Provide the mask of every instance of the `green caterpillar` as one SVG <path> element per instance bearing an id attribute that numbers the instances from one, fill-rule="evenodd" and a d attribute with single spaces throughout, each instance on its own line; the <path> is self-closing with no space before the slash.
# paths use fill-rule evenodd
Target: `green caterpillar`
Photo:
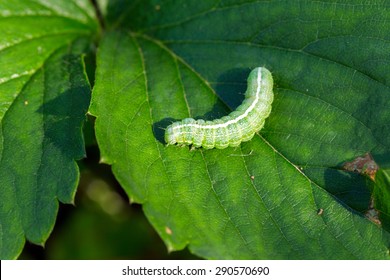
<path id="1" fill-rule="evenodd" d="M 234 111 L 227 116 L 210 121 L 205 121 L 201 119 L 197 120 L 190 118 L 183 119 L 182 121 L 175 122 L 168 126 L 165 132 L 165 142 L 169 145 L 179 144 L 180 145 L 191 145 L 195 147 L 202 147 L 206 149 L 210 149 L 214 148 L 223 149 L 229 147 L 237 147 L 242 142 L 251 140 L 256 132 L 264 126 L 265 120 L 269 115 L 271 111 L 271 105 L 273 101 L 273 79 L 270 71 L 262 67 L 258 67 L 251 71 L 248 78 L 248 86 L 243 103 Z"/>

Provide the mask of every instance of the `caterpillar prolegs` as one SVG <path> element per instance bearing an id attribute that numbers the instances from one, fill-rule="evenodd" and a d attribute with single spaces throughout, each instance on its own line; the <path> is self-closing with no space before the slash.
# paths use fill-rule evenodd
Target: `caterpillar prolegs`
<path id="1" fill-rule="evenodd" d="M 248 78 L 248 85 L 243 103 L 234 111 L 228 115 L 221 118 L 210 121 L 205 121 L 201 119 L 196 120 L 191 118 L 186 118 L 181 121 L 175 122 L 168 126 L 165 132 L 165 142 L 169 145 L 180 144 L 191 145 L 195 147 L 202 147 L 206 149 L 210 149 L 214 148 L 223 149 L 229 147 L 237 147 L 242 142 L 251 140 L 256 132 L 260 130 L 264 125 L 265 120 L 269 115 L 271 111 L 271 105 L 273 101 L 273 79 L 270 71 L 262 67 L 258 67 L 251 71 Z"/>

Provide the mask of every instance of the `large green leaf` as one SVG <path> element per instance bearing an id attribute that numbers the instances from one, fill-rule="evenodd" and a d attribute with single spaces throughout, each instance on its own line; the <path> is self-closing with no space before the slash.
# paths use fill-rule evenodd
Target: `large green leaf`
<path id="1" fill-rule="evenodd" d="M 78 181 L 79 173 L 75 160 L 84 156 L 84 145 L 81 133 L 81 127 L 89 104 L 90 88 L 85 74 L 82 56 L 90 44 L 90 37 L 95 34 L 97 28 L 92 7 L 87 0 L 59 1 L 0 0 L 0 170 L 0 259 L 15 258 L 20 252 L 26 239 L 37 244 L 43 244 L 53 228 L 58 208 L 58 200 L 65 203 L 72 203 Z"/>
<path id="2" fill-rule="evenodd" d="M 98 51 L 96 79 L 90 112 L 97 117 L 96 134 L 103 162 L 111 164 L 115 175 L 132 200 L 141 203 L 148 218 L 160 234 L 170 250 L 178 250 L 188 245 L 194 253 L 207 258 L 274 258 L 389 259 L 389 233 L 362 216 L 369 204 L 370 194 L 363 177 L 340 170 L 343 163 L 369 151 L 383 165 L 390 164 L 390 98 L 388 62 L 390 55 L 388 39 L 390 9 L 382 4 L 372 5 L 350 0 L 344 3 L 309 1 L 232 1 L 136 1 L 127 5 L 119 1 L 109 2 L 105 9 L 109 28 L 121 27 L 130 31 L 106 33 Z M 164 128 L 172 121 L 190 116 L 211 119 L 225 114 L 241 103 L 246 86 L 246 78 L 250 69 L 263 65 L 272 71 L 275 81 L 275 99 L 271 114 L 264 128 L 253 140 L 238 147 L 221 150 L 191 150 L 186 147 L 164 146 L 163 139 Z"/>

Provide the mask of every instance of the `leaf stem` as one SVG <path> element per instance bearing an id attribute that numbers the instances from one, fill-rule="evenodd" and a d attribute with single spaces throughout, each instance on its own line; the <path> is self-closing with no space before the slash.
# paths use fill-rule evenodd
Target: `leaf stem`
<path id="1" fill-rule="evenodd" d="M 99 24 L 103 31 L 105 28 L 105 23 L 104 18 L 102 14 L 101 10 L 97 2 L 97 0 L 90 0 L 92 4 L 93 5 L 95 10 L 96 16 L 99 22 Z"/>

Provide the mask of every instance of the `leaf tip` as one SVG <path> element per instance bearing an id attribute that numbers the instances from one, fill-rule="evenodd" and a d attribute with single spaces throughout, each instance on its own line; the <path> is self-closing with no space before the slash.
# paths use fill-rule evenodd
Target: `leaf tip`
<path id="1" fill-rule="evenodd" d="M 109 164 L 109 162 L 108 158 L 104 157 L 101 157 L 99 163 L 100 163 L 103 164 L 101 163 Z"/>
<path id="2" fill-rule="evenodd" d="M 168 254 L 169 254 L 175 251 L 174 247 L 170 244 L 168 244 L 167 247 Z"/>

